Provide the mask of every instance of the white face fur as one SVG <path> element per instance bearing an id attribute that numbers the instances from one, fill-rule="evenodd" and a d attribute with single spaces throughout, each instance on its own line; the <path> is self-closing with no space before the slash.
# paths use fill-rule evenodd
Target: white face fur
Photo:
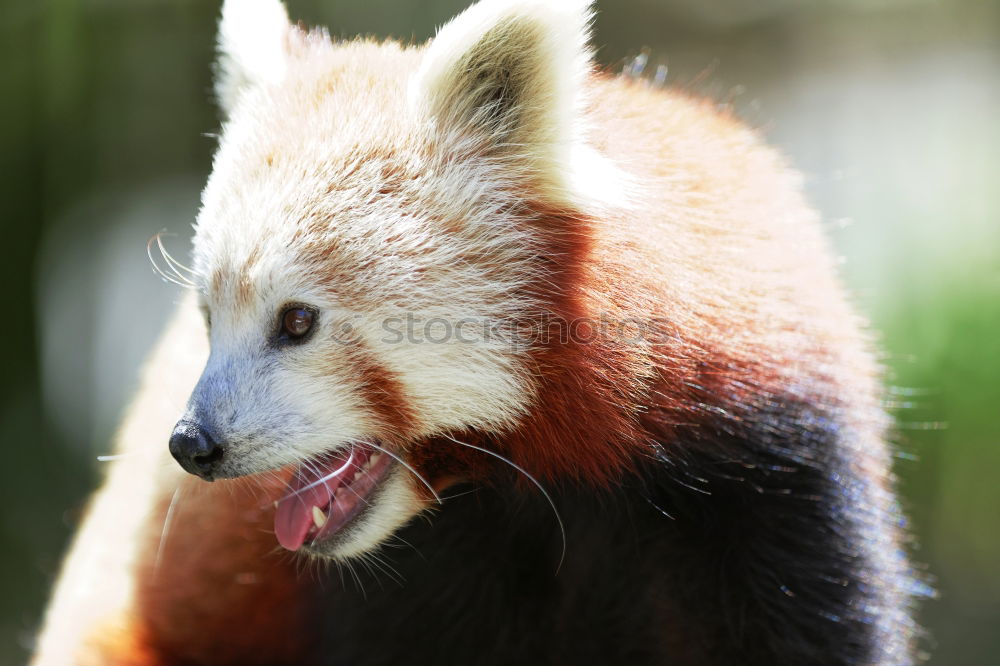
<path id="1" fill-rule="evenodd" d="M 389 441 L 404 458 L 407 442 L 465 428 L 498 431 L 514 427 L 529 410 L 535 389 L 525 346 L 512 345 L 496 322 L 523 321 L 538 309 L 525 288 L 543 278 L 524 195 L 562 209 L 602 203 L 586 199 L 578 166 L 613 172 L 584 146 L 579 119 L 580 89 L 589 65 L 585 45 L 590 3 L 486 0 L 443 28 L 430 46 L 420 49 L 358 41 L 334 45 L 323 35 L 292 28 L 278 0 L 227 0 L 223 10 L 217 90 L 227 119 L 196 227 L 194 267 L 210 327 L 211 356 L 183 418 L 205 425 L 227 450 L 217 476 L 238 476 L 276 469 L 361 441 Z M 399 467 L 385 483 L 375 507 L 330 556 L 348 556 L 369 550 L 424 507 L 414 477 Z M 281 340 L 281 316 L 290 307 L 306 307 L 316 314 L 313 329 L 299 342 Z M 373 404 L 387 380 L 394 394 L 392 404 Z M 487 340 L 483 321 L 495 325 Z"/>

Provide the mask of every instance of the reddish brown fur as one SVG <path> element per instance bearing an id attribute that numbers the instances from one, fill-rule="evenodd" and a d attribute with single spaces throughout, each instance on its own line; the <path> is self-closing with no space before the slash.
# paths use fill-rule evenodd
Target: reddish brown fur
<path id="1" fill-rule="evenodd" d="M 139 616 L 143 621 L 138 634 L 146 638 L 148 649 L 161 658 L 147 663 L 167 665 L 196 659 L 203 663 L 241 663 L 245 664 L 294 663 L 311 648 L 309 609 L 298 587 L 306 582 L 291 556 L 279 554 L 272 529 L 273 513 L 271 502 L 284 486 L 280 478 L 258 489 L 259 481 L 206 484 L 192 478 L 183 482 L 169 523 L 178 529 L 160 529 L 166 519 L 168 501 L 161 507 L 161 515 L 150 521 L 151 534 L 147 535 L 147 554 L 142 559 L 138 593 Z"/>
<path id="2" fill-rule="evenodd" d="M 602 149 L 655 182 L 662 177 L 661 191 L 648 192 L 650 204 L 621 218 L 587 219 L 535 205 L 538 231 L 545 240 L 546 284 L 540 284 L 536 295 L 561 326 L 578 319 L 655 322 L 651 342 L 622 344 L 616 337 L 564 344 L 557 339 L 536 347 L 531 358 L 542 384 L 532 414 L 519 428 L 499 439 L 498 445 L 518 463 L 542 478 L 580 480 L 600 486 L 616 481 L 651 438 L 644 416 L 654 405 L 660 418 L 682 425 L 713 417 L 702 406 L 726 409 L 750 406 L 760 397 L 829 384 L 854 387 L 843 392 L 867 403 L 875 392 L 875 368 L 854 339 L 856 322 L 823 260 L 825 243 L 811 221 L 813 215 L 793 187 L 779 183 L 794 178 L 775 155 L 759 145 L 758 137 L 734 120 L 709 108 L 709 103 L 649 91 L 644 85 L 608 78 L 599 82 L 601 104 L 594 106 Z M 771 242 L 772 236 L 798 239 L 802 254 L 788 253 L 788 244 Z M 733 151 L 746 156 L 743 166 L 731 163 Z M 663 224 L 664 215 L 672 212 L 675 227 Z M 436 455 L 456 456 L 454 445 Z M 672 234 L 676 238 L 649 238 L 653 233 Z M 465 452 L 460 464 L 468 464 L 474 456 Z"/>
<path id="3" fill-rule="evenodd" d="M 366 410 L 370 412 L 374 420 L 373 429 L 383 441 L 397 446 L 405 442 L 417 423 L 417 415 L 406 395 L 405 389 L 396 374 L 379 362 L 375 354 L 359 341 L 341 348 L 337 362 L 347 364 L 351 369 L 352 378 L 357 382 Z"/>
<path id="4" fill-rule="evenodd" d="M 148 634 L 140 623 L 130 618 L 118 618 L 98 624 L 89 637 L 86 645 L 77 656 L 76 666 L 104 666 L 110 662 L 118 666 L 155 666 L 161 662 L 150 642 Z"/>
<path id="5" fill-rule="evenodd" d="M 251 274 L 254 268 L 261 259 L 261 248 L 256 247 L 245 260 L 242 266 L 236 273 L 236 285 L 235 302 L 238 308 L 246 308 L 252 301 L 255 291 L 254 282 Z"/>

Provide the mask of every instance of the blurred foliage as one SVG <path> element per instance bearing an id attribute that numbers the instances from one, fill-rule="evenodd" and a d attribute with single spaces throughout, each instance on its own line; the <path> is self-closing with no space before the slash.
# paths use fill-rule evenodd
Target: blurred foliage
<path id="1" fill-rule="evenodd" d="M 916 559 L 925 563 L 941 595 L 923 611 L 934 665 L 992 664 L 1000 646 L 1000 534 L 999 529 L 1000 401 L 1000 136 L 1000 2 L 979 0 L 600 0 L 595 39 L 600 60 L 615 70 L 648 46 L 651 66 L 666 65 L 669 84 L 712 97 L 763 130 L 806 174 L 809 194 L 823 212 L 845 262 L 845 276 L 881 334 L 899 429 L 901 487 L 919 542 Z M 94 456 L 107 451 L 115 422 L 135 382 L 139 364 L 177 293 L 158 282 L 144 263 L 144 240 L 164 227 L 185 238 L 197 209 L 198 190 L 208 171 L 218 122 L 208 94 L 217 2 L 204 0 L 6 0 L 0 8 L 0 196 L 5 204 L 0 278 L 11 320 L 1 329 L 6 356 L 0 388 L 0 436 L 8 472 L 0 505 L 0 663 L 24 660 L 63 549 L 100 474 Z M 422 40 L 465 3 L 461 0 L 289 0 L 291 16 L 331 27 L 333 35 L 375 34 Z"/>

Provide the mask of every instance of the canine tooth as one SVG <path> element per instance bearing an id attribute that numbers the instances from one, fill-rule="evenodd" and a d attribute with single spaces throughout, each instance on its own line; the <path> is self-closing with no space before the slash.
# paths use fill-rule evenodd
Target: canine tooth
<path id="1" fill-rule="evenodd" d="M 327 516 L 323 512 L 318 506 L 312 506 L 312 515 L 313 521 L 317 528 L 322 528 L 327 521 Z"/>

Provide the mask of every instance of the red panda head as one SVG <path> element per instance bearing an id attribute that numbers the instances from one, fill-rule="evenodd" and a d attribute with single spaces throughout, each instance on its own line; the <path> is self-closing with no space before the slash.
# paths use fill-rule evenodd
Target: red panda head
<path id="1" fill-rule="evenodd" d="M 368 551 L 432 502 L 437 491 L 465 475 L 452 442 L 456 432 L 500 437 L 532 426 L 546 375 L 564 371 L 539 356 L 536 324 L 570 296 L 563 282 L 588 217 L 622 204 L 624 176 L 586 143 L 583 84 L 591 66 L 586 43 L 589 1 L 485 0 L 444 26 L 428 47 L 412 48 L 361 41 L 333 44 L 325 34 L 293 28 L 278 0 L 226 1 L 220 27 L 217 91 L 226 121 L 196 227 L 194 269 L 210 334 L 211 355 L 170 442 L 171 451 L 186 469 L 210 480 L 295 468 L 276 510 L 276 537 L 287 548 L 340 558 Z"/>

